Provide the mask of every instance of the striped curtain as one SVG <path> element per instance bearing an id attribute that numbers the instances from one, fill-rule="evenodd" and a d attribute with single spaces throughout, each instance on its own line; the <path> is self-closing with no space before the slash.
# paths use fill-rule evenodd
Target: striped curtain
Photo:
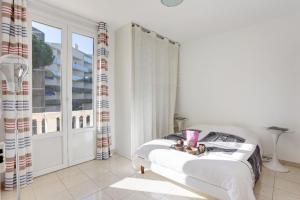
<path id="1" fill-rule="evenodd" d="M 108 78 L 108 73 L 109 67 L 108 58 L 109 54 L 108 47 L 108 35 L 107 24 L 103 22 L 99 22 L 98 26 L 97 61 L 97 119 L 96 117 L 97 123 L 97 154 L 96 158 L 100 160 L 104 160 L 109 158 L 112 153 L 110 148 L 111 144 L 111 138 L 110 134 L 111 132 L 109 102 Z"/>
<path id="2" fill-rule="evenodd" d="M 21 188 L 32 182 L 33 178 L 32 173 L 31 137 L 30 122 L 31 111 L 30 110 L 29 80 L 28 78 L 23 81 L 21 91 L 17 93 L 8 90 L 6 81 L 2 80 L 2 104 L 4 123 L 5 145 L 5 163 L 6 167 L 5 172 L 5 190 L 12 190 L 16 185 L 16 165 L 15 130 L 18 129 L 19 145 L 19 158 L 20 162 L 19 166 L 20 172 L 20 178 Z M 21 56 L 26 59 L 28 58 L 27 26 L 27 18 L 26 14 L 27 4 L 27 0 L 2 0 L 1 8 L 2 14 L 1 18 L 2 26 L 2 36 L 1 40 L 2 50 L 2 55 L 13 54 Z"/>

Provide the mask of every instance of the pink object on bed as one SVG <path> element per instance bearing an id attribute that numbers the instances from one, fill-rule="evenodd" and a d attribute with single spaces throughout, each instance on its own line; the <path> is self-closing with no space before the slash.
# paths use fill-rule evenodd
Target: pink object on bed
<path id="1" fill-rule="evenodd" d="M 192 129 L 188 129 L 185 131 L 186 133 L 187 144 L 193 147 L 196 147 L 197 145 L 198 140 L 199 136 L 199 132 L 200 134 L 199 130 Z"/>

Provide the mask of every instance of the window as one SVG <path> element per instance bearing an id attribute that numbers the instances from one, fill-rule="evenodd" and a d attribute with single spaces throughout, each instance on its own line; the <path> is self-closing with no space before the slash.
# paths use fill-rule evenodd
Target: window
<path id="1" fill-rule="evenodd" d="M 62 41 L 61 40 L 62 30 L 51 26 L 33 21 L 32 24 L 32 78 L 33 76 L 32 85 L 32 116 L 34 128 L 35 128 L 33 134 L 37 135 L 42 134 L 60 131 L 60 124 L 57 123 L 57 119 L 61 119 L 62 115 L 61 110 L 61 66 L 60 62 L 61 58 Z M 40 129 L 37 127 L 43 127 Z M 36 124 L 41 123 L 43 124 Z"/>
<path id="2" fill-rule="evenodd" d="M 79 127 L 73 126 L 71 127 L 76 128 L 84 128 L 93 126 L 93 120 L 89 118 L 89 123 L 84 123 L 83 115 L 93 116 L 93 65 L 94 43 L 94 39 L 77 33 L 73 33 L 72 36 L 72 116 L 79 116 Z"/>
<path id="3" fill-rule="evenodd" d="M 35 134 L 33 135 L 37 134 L 37 120 L 35 119 L 33 120 L 32 121 L 32 134 Z"/>
<path id="4" fill-rule="evenodd" d="M 73 129 L 76 128 L 76 117 L 74 115 L 72 118 L 72 127 Z"/>
<path id="5" fill-rule="evenodd" d="M 94 74 L 94 45 L 96 34 L 95 32 L 84 29 L 81 30 L 63 23 L 60 24 L 53 21 L 44 19 L 46 21 L 32 21 L 32 108 L 32 122 L 34 130 L 33 135 L 40 135 L 52 133 L 68 132 L 69 127 L 76 132 L 75 129 L 93 128 L 94 112 L 94 106 L 95 102 L 93 96 L 95 95 L 94 90 L 93 78 Z M 73 30 L 84 33 L 82 34 L 73 32 Z M 72 97 L 71 102 L 69 102 L 68 97 Z"/>
<path id="6" fill-rule="evenodd" d="M 90 126 L 90 117 L 89 114 L 86 118 L 86 126 Z"/>
<path id="7" fill-rule="evenodd" d="M 80 126 L 80 128 L 83 128 L 83 116 L 80 116 L 79 120 Z"/>
<path id="8" fill-rule="evenodd" d="M 45 133 L 46 131 L 45 119 L 42 119 L 42 131 L 40 132 Z"/>
<path id="9" fill-rule="evenodd" d="M 57 117 L 56 119 L 57 131 L 58 133 L 60 130 L 60 118 Z"/>

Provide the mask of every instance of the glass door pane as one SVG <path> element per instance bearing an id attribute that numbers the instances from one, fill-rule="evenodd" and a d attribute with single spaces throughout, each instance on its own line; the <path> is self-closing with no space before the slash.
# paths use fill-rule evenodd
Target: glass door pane
<path id="1" fill-rule="evenodd" d="M 93 127 L 93 119 L 94 115 L 93 110 L 93 69 L 94 61 L 93 63 L 94 43 L 94 39 L 90 37 L 75 33 L 72 33 L 72 129 L 78 129 L 82 128 Z"/>
<path id="2" fill-rule="evenodd" d="M 33 21 L 32 24 L 32 86 L 32 126 L 33 134 L 37 135 L 62 131 L 62 122 L 61 93 L 62 89 L 61 78 L 61 61 L 62 39 L 62 30 L 58 28 L 37 22 Z"/>

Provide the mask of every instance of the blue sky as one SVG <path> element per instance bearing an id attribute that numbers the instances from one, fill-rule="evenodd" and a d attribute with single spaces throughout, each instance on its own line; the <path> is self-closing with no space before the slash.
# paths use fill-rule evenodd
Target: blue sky
<path id="1" fill-rule="evenodd" d="M 78 34 L 74 33 L 72 33 L 72 47 L 76 48 L 75 47 L 75 43 L 79 44 L 78 45 L 79 50 L 83 51 L 85 53 L 89 54 L 93 54 L 93 38 L 92 38 Z"/>
<path id="2" fill-rule="evenodd" d="M 32 26 L 45 33 L 45 41 L 51 43 L 61 43 L 62 37 L 61 38 L 62 31 L 61 29 L 50 26 L 36 22 L 32 21 Z M 75 43 L 78 44 L 79 50 L 80 50 L 85 53 L 89 54 L 93 54 L 93 38 L 92 38 L 75 33 L 72 33 L 72 45 L 75 49 Z"/>

